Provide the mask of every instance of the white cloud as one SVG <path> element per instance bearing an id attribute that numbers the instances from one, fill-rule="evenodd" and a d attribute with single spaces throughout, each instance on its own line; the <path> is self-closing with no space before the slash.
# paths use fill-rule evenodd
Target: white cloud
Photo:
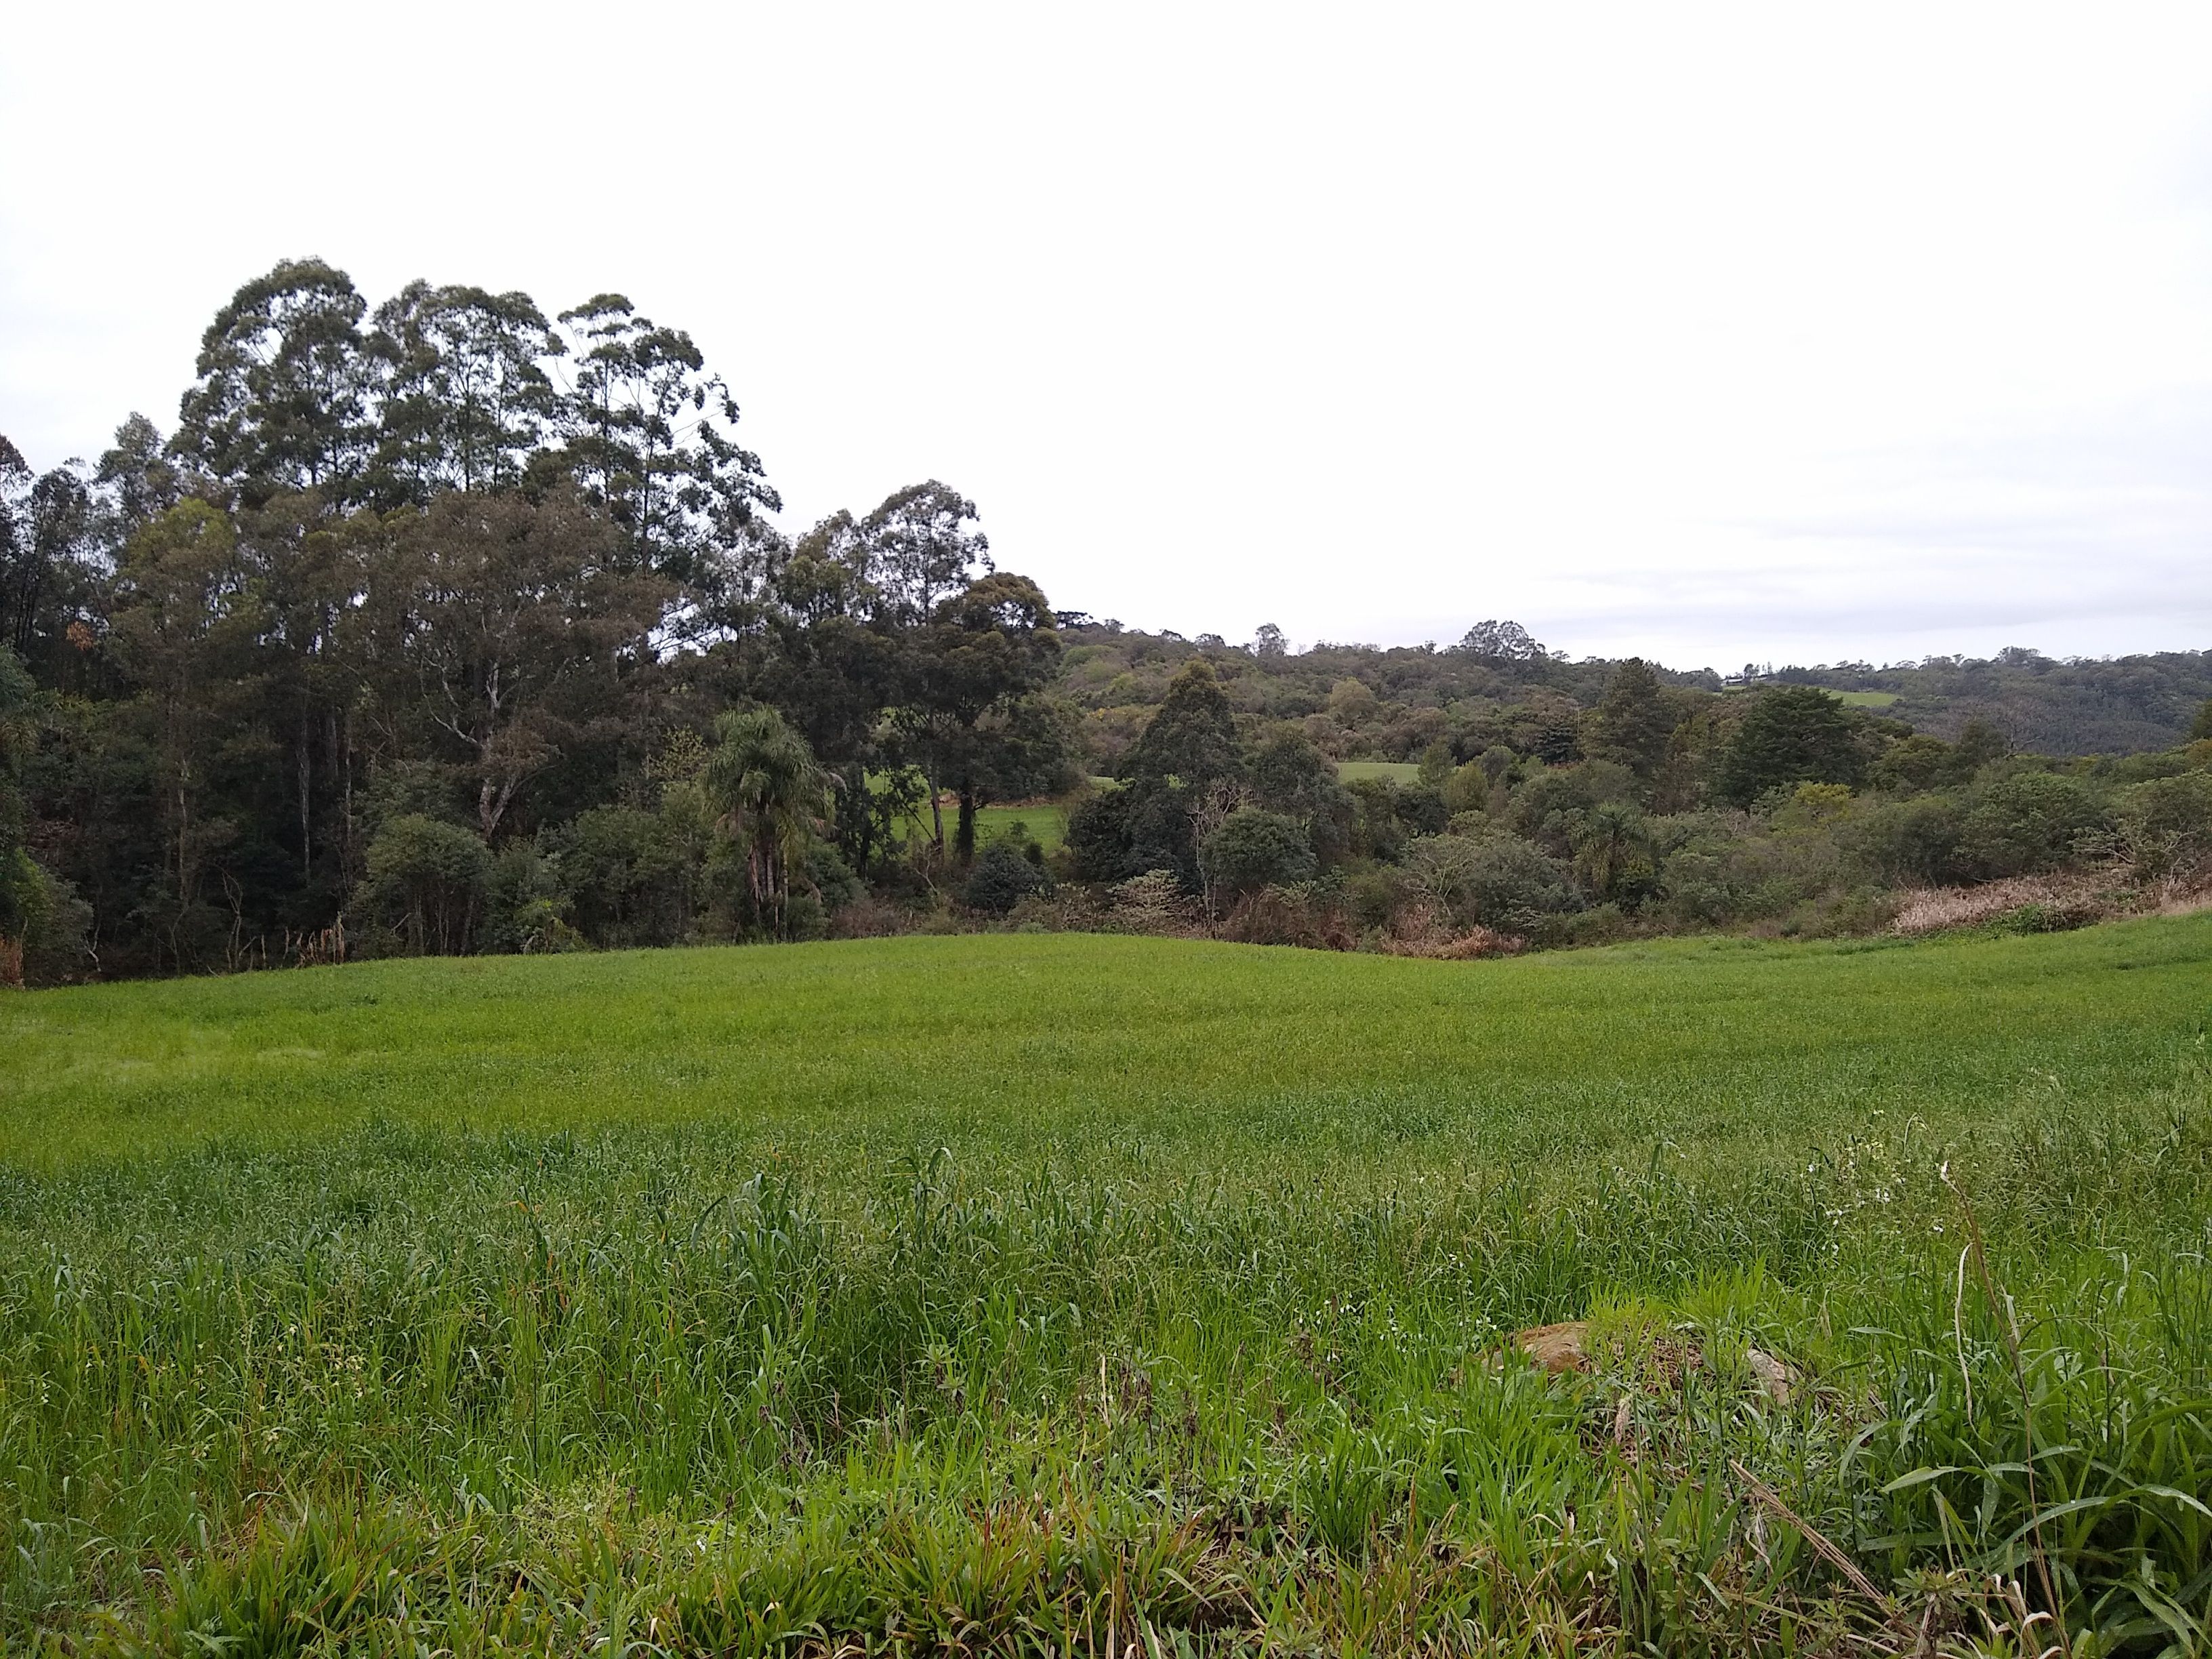
<path id="1" fill-rule="evenodd" d="M 2204 78 L 2212 17 L 2201 8 L 1582 9 L 1184 7 L 481 7 L 398 3 L 364 15 L 276 6 L 43 9 L 16 28 L 0 78 L 0 145 L 19 161 L 0 214 L 0 425 L 39 460 L 94 451 L 130 408 L 171 418 L 204 323 L 237 283 L 282 257 L 313 252 L 346 266 L 374 299 L 414 276 L 526 288 L 552 308 L 611 287 L 694 333 L 739 391 L 750 436 L 800 520 L 933 473 L 975 495 L 1006 563 L 1036 574 L 1059 602 L 1151 624 L 1241 635 L 1270 618 L 1299 638 L 1446 639 L 1480 616 L 1511 615 L 1576 652 L 1640 649 L 1681 662 L 1903 654 L 2024 642 L 2057 652 L 2212 645 L 2212 107 Z"/>

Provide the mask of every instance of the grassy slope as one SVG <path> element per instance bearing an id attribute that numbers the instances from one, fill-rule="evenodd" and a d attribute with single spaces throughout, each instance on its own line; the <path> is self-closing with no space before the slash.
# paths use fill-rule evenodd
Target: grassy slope
<path id="1" fill-rule="evenodd" d="M 2168 1080 L 2178 1047 L 2212 1009 L 2212 917 L 2033 939 L 1899 946 L 1775 945 L 1703 939 L 1465 965 L 1083 934 L 913 938 L 785 948 L 392 963 L 281 975 L 94 987 L 0 999 L 0 1158 L 33 1162 L 175 1149 L 210 1136 L 291 1139 L 351 1127 L 370 1114 L 478 1127 L 712 1120 L 767 1139 L 983 1139 L 1003 1146 L 1092 1132 L 1232 1153 L 1237 1140 L 1357 1134 L 1379 1120 L 1414 1118 L 1509 1152 L 1603 1148 L 1654 1139 L 1756 1149 L 1776 1131 L 1823 1136 L 1881 1108 L 1950 1126 L 2000 1113 L 2054 1074 L 2081 1101 L 2137 1096 Z"/>
<path id="2" fill-rule="evenodd" d="M 1363 779 L 1382 779 L 1403 786 L 1409 786 L 1419 781 L 1419 769 L 1417 763 L 1374 761 L 1344 761 L 1338 763 L 1338 773 L 1340 779 L 1348 781 Z"/>
<path id="3" fill-rule="evenodd" d="M 2212 916 L 2030 939 L 1861 947 L 1695 942 L 1460 965 L 1127 939 L 1009 935 L 545 959 L 413 963 L 0 997 L 0 1645 L 66 1632 L 76 1651 L 368 1651 L 775 1653 L 829 1632 L 903 1651 L 1166 1651 L 1892 1652 L 1881 1617 L 1752 1498 L 1746 1467 L 1863 1564 L 1908 1620 L 1966 1626 L 1989 1573 L 2034 1584 L 2025 1522 L 2039 1508 L 2073 1620 L 2119 1632 L 2161 1611 L 2212 1636 L 2212 1525 L 2190 1502 L 2212 1486 L 2212 1153 L 2197 1036 L 2212 993 Z M 1483 1359 L 1515 1326 L 1587 1315 L 1614 1334 L 1601 1376 L 1564 1384 Z M 1998 1297 L 1963 1273 L 1950 1176 L 1976 1194 Z M 1746 1370 L 1746 1342 L 1788 1357 L 1801 1382 L 1787 1407 L 1766 1401 Z M 2031 1483 L 2007 1322 L 2016 1316 L 2040 1452 Z"/>
<path id="4" fill-rule="evenodd" d="M 997 805 L 980 808 L 976 815 L 978 841 L 988 842 L 1004 834 L 1017 823 L 1024 825 L 1029 836 L 1048 852 L 1056 849 L 1065 840 L 1067 810 L 1062 804 L 1047 803 L 1017 805 Z"/>

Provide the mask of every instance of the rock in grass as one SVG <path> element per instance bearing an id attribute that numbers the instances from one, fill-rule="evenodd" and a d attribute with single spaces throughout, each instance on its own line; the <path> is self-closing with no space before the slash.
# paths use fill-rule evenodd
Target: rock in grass
<path id="1" fill-rule="evenodd" d="M 1524 1329 L 1515 1334 L 1514 1344 L 1549 1372 L 1556 1374 L 1586 1371 L 1590 1365 L 1583 1346 L 1588 1322 L 1572 1321 Z"/>
<path id="2" fill-rule="evenodd" d="M 1778 1405 L 1789 1405 L 1791 1397 L 1794 1377 L 1789 1367 L 1780 1360 L 1753 1346 L 1746 1351 L 1746 1362 L 1765 1395 Z"/>

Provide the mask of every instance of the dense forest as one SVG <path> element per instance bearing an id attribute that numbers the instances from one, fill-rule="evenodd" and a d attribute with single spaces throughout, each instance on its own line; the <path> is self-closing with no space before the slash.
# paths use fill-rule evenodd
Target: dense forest
<path id="1" fill-rule="evenodd" d="M 605 294 L 550 319 L 527 295 L 416 283 L 373 309 L 341 270 L 302 260 L 246 285 L 210 323 L 172 433 L 132 414 L 97 461 L 35 469 L 0 438 L 0 981 L 235 969 L 393 953 L 536 951 L 976 926 L 1104 926 L 1459 955 L 1706 926 L 1835 933 L 1890 925 L 1916 889 L 2041 878 L 2060 883 L 2008 907 L 2038 925 L 2103 905 L 2175 902 L 2212 851 L 2212 655 L 2060 664 L 2022 650 L 1995 660 L 1679 674 L 1640 662 L 1569 661 L 1510 622 L 1483 623 L 1447 648 L 1391 649 L 1141 634 L 1052 606 L 1033 580 L 995 568 L 975 503 L 935 480 L 789 533 L 762 462 L 738 441 L 738 404 L 688 336 Z M 983 825 L 992 804 L 1030 800 L 1066 815 L 1064 842 Z"/>

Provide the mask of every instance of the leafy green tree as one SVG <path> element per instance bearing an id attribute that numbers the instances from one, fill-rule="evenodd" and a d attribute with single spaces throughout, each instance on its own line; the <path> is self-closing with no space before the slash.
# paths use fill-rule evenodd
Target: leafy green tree
<path id="1" fill-rule="evenodd" d="M 12 649 L 27 663 L 48 659 L 63 629 L 54 610 L 71 562 L 81 556 L 94 521 L 94 504 L 72 462 L 36 475 L 11 442 L 0 435 L 0 649 Z"/>
<path id="2" fill-rule="evenodd" d="M 1809 685 L 1764 690 L 1753 697 L 1722 758 L 1717 793 L 1729 803 L 1747 806 L 1771 790 L 1804 781 L 1839 783 L 1856 787 L 1865 778 L 1866 759 L 1848 709 L 1829 692 Z"/>
<path id="3" fill-rule="evenodd" d="M 1571 833 L 1577 867 L 1592 894 L 1601 900 L 1624 896 L 1623 890 L 1635 884 L 1639 874 L 1648 884 L 1654 866 L 1648 824 L 1640 811 L 1625 801 L 1601 802 L 1583 815 Z"/>
<path id="4" fill-rule="evenodd" d="M 520 482 L 557 409 L 557 390 L 543 364 L 563 349 L 546 319 L 529 295 L 459 285 L 434 287 L 418 279 L 377 309 L 367 347 L 383 368 L 380 428 L 374 463 L 385 490 L 421 505 L 444 489 L 472 491 L 509 487 Z"/>
<path id="5" fill-rule="evenodd" d="M 723 380 L 706 371 L 703 356 L 686 332 L 654 325 L 619 294 L 602 294 L 560 315 L 574 338 L 574 387 L 560 406 L 559 424 L 565 442 L 555 461 L 619 527 L 635 562 L 710 593 L 720 581 L 717 554 L 740 543 L 761 511 L 780 509 L 781 499 L 768 483 L 759 457 L 736 441 L 738 406 Z"/>
<path id="6" fill-rule="evenodd" d="M 1127 789 L 1100 788 L 1079 799 L 1070 811 L 1064 841 L 1074 874 L 1081 880 L 1101 883 L 1119 881 L 1141 873 L 1144 867 L 1134 858 L 1137 797 Z"/>
<path id="7" fill-rule="evenodd" d="M 479 498 L 447 492 L 426 506 L 356 520 L 346 528 L 349 556 L 357 562 L 362 601 L 345 616 L 349 646 L 385 699 L 382 714 L 397 729 L 418 729 L 455 756 L 474 775 L 477 830 L 487 842 L 496 837 L 522 786 L 556 761 L 583 718 L 603 717 L 629 696 L 672 590 L 664 580 L 629 565 L 618 532 L 568 491 L 555 491 L 538 503 L 513 494 Z"/>
<path id="8" fill-rule="evenodd" d="M 1164 699 L 1139 738 L 1123 757 L 1118 775 L 1133 787 L 1200 788 L 1220 780 L 1237 779 L 1243 772 L 1243 756 L 1235 729 L 1233 709 L 1210 664 L 1200 655 L 1187 660 L 1170 680 Z"/>
<path id="9" fill-rule="evenodd" d="M 1666 758 L 1669 739 L 1678 720 L 1664 688 L 1650 665 L 1639 658 L 1630 658 L 1620 664 L 1605 696 L 1589 717 L 1586 751 L 1593 757 L 1610 760 L 1626 766 L 1641 780 L 1653 779 Z"/>
<path id="10" fill-rule="evenodd" d="M 930 480 L 895 491 L 858 526 L 866 550 L 868 578 L 894 620 L 908 626 L 922 626 L 934 617 L 940 603 L 994 570 L 986 536 L 970 526 L 979 520 L 975 503 L 939 481 Z"/>
<path id="11" fill-rule="evenodd" d="M 2212 739 L 2212 699 L 2208 699 L 2198 707 L 2188 733 L 2191 741 L 2202 741 Z"/>
<path id="12" fill-rule="evenodd" d="M 402 814 L 384 823 L 368 848 L 367 882 L 358 901 L 374 913 L 396 916 L 406 951 L 413 955 L 462 953 L 471 949 L 493 871 L 492 856 L 483 842 L 465 827 L 418 814 Z"/>
<path id="13" fill-rule="evenodd" d="M 1302 732 L 1285 729 L 1267 738 L 1251 755 L 1247 773 L 1254 799 L 1263 809 L 1296 819 L 1305 828 L 1317 865 L 1334 866 L 1347 854 L 1352 838 L 1354 807 L 1352 796 L 1340 781 L 1335 766 Z"/>
<path id="14" fill-rule="evenodd" d="M 0 985 L 21 983 L 23 940 L 46 909 L 46 881 L 25 845 L 27 805 L 22 786 L 33 734 L 33 682 L 10 650 L 0 645 Z"/>
<path id="15" fill-rule="evenodd" d="M 1449 836 L 1424 838 L 1412 849 L 1409 870 L 1418 888 L 1462 927 L 1480 926 L 1523 936 L 1537 929 L 1548 918 L 1577 910 L 1582 903 L 1563 867 L 1528 842 L 1510 835 L 1494 833 L 1478 838 Z"/>
<path id="16" fill-rule="evenodd" d="M 1915 732 L 1886 746 L 1869 769 L 1869 781 L 1873 787 L 1893 793 L 1906 793 L 1929 790 L 1953 773 L 1951 746 L 1929 734 Z"/>
<path id="17" fill-rule="evenodd" d="M 1969 719 L 1963 726 L 1948 757 L 1948 775 L 1960 782 L 1971 781 L 1983 767 L 2008 755 L 2011 746 L 1994 725 L 1984 717 L 1977 716 Z"/>
<path id="18" fill-rule="evenodd" d="M 1284 814 L 1247 808 L 1231 812 L 1202 843 L 1199 854 L 1200 866 L 1213 897 L 1229 902 L 1270 886 L 1287 885 L 1312 878 L 1317 863 L 1306 827 L 1297 819 Z"/>
<path id="19" fill-rule="evenodd" d="M 332 505 L 358 500 L 376 444 L 375 397 L 380 371 L 360 327 L 366 307 L 348 276 L 319 259 L 282 261 L 267 274 L 240 287 L 204 334 L 194 385 L 184 396 L 173 448 L 184 461 L 235 491 L 245 505 L 258 506 L 280 491 L 314 490 Z"/>
<path id="20" fill-rule="evenodd" d="M 720 816 L 720 826 L 742 850 L 753 912 L 774 938 L 790 936 L 793 870 L 804 872 L 809 848 L 822 830 L 830 781 L 799 735 L 771 708 L 757 708 L 726 713 L 716 722 L 716 744 L 700 774 L 701 789 Z"/>
<path id="21" fill-rule="evenodd" d="M 1007 914 L 1023 899 L 1041 890 L 1046 883 L 1046 875 L 1011 839 L 999 839 L 988 844 L 975 860 L 964 887 L 964 902 L 972 908 L 998 916 Z"/>
<path id="22" fill-rule="evenodd" d="M 893 720 L 929 782 L 935 845 L 944 847 L 939 792 L 949 786 L 959 804 L 955 854 L 964 867 L 974 858 L 975 813 L 981 805 L 1062 777 L 1069 744 L 1066 724 L 1055 707 L 1041 699 L 1060 657 L 1060 643 L 1054 616 L 1038 587 L 1025 577 L 994 572 L 939 602 L 927 624 L 908 636 L 907 693 Z"/>
<path id="23" fill-rule="evenodd" d="M 1543 661 L 1547 654 L 1544 647 L 1519 623 L 1492 619 L 1472 625 L 1460 642 L 1458 649 L 1480 659 L 1507 663 L 1528 663 Z"/>
<path id="24" fill-rule="evenodd" d="M 150 523 L 132 540 L 118 573 L 109 644 L 118 661 L 145 690 L 156 759 L 156 811 L 164 832 L 163 863 L 168 896 L 161 925 L 169 963 L 180 967 L 204 963 L 210 949 L 203 888 L 212 859 L 240 839 L 244 826 L 221 785 L 225 774 L 252 767 L 263 746 L 255 719 L 265 685 L 270 611 L 242 556 L 234 522 L 205 501 L 188 499 Z"/>
<path id="25" fill-rule="evenodd" d="M 111 553 L 120 549 L 142 526 L 185 498 L 185 480 L 157 427 L 143 414 L 133 413 L 116 429 L 112 446 L 100 455 L 94 479 L 100 498 L 97 507 L 98 540 Z"/>

